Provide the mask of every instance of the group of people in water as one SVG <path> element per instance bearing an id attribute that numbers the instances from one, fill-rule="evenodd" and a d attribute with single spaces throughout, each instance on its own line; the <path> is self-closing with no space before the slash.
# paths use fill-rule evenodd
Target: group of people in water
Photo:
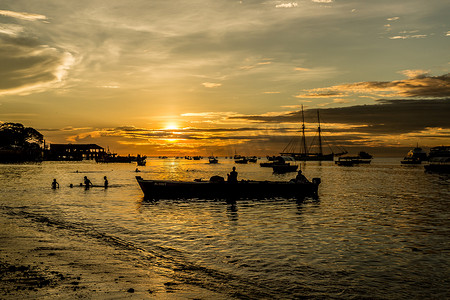
<path id="1" fill-rule="evenodd" d="M 84 184 L 80 182 L 80 186 L 84 186 L 86 188 L 84 189 L 89 189 L 89 188 L 94 186 L 90 180 L 86 177 L 88 176 L 84 176 Z M 60 186 L 56 179 L 53 179 L 52 186 L 51 184 L 52 189 L 59 189 Z M 105 189 L 108 188 L 109 184 L 109 182 L 106 175 L 105 177 L 104 175 L 104 182 L 103 186 Z M 68 186 L 72 188 L 75 185 L 71 184 Z"/>
<path id="2" fill-rule="evenodd" d="M 233 167 L 231 172 L 227 175 L 227 182 L 232 183 L 237 183 L 238 181 L 237 176 L 238 178 L 238 172 L 236 171 L 236 167 Z M 309 182 L 307 178 L 303 175 L 301 170 L 299 170 L 295 179 L 291 179 L 290 182 L 299 183 L 307 183 Z M 84 186 L 81 182 L 80 185 L 85 187 L 85 189 L 88 189 L 93 186 L 92 182 L 86 177 L 88 176 L 84 176 Z M 60 187 L 59 184 L 56 179 L 53 179 L 52 185 L 52 189 L 57 189 Z M 105 189 L 109 187 L 109 182 L 106 175 L 105 177 L 104 175 L 104 185 L 103 185 Z M 70 184 L 69 187 L 73 187 L 73 184 Z M 222 180 L 223 182 L 223 177 Z"/>

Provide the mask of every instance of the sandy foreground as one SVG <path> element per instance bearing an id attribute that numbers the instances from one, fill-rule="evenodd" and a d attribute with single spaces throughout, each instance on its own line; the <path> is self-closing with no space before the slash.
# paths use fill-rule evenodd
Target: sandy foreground
<path id="1" fill-rule="evenodd" d="M 126 253 L 127 249 L 111 246 L 106 246 L 100 241 L 82 235 L 59 234 L 57 229 L 35 223 L 29 220 L 7 216 L 0 214 L 0 299 L 7 299 L 122 299 L 126 298 L 147 299 L 225 299 L 224 295 L 215 293 L 203 288 L 177 281 L 173 275 L 174 270 L 168 269 L 162 269 L 144 264 L 137 259 L 133 259 Z"/>

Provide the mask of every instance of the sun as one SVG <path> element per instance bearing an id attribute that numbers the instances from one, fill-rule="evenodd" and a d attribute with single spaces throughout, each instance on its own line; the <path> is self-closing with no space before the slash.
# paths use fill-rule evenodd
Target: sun
<path id="1" fill-rule="evenodd" d="M 167 123 L 164 129 L 167 130 L 175 130 L 179 129 L 178 125 L 176 123 L 172 122 L 171 123 Z"/>

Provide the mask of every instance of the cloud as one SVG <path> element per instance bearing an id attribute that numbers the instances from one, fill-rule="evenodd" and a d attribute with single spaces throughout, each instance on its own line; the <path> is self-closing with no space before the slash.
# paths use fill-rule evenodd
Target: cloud
<path id="1" fill-rule="evenodd" d="M 4 10 L 0 10 L 0 15 L 1 15 L 18 19 L 30 21 L 42 20 L 46 20 L 47 18 L 46 16 L 38 14 L 35 14 L 23 12 L 19 12 Z"/>
<path id="2" fill-rule="evenodd" d="M 378 81 L 360 82 L 348 84 L 337 85 L 332 87 L 309 90 L 312 93 L 295 96 L 299 98 L 318 97 L 329 97 L 339 95 L 339 93 L 344 93 L 369 94 L 381 96 L 400 97 L 427 97 L 431 98 L 450 97 L 450 74 L 446 74 L 439 76 L 430 76 L 426 73 L 421 74 L 418 70 L 414 71 L 410 70 L 406 70 L 404 74 L 414 77 L 403 80 L 391 81 Z"/>
<path id="3" fill-rule="evenodd" d="M 443 128 L 450 129 L 450 118 L 448 117 L 450 109 L 450 96 L 449 98 L 436 100 L 379 100 L 377 104 L 371 105 L 359 105 L 347 107 L 320 109 L 321 123 L 336 124 L 345 124 L 346 127 L 353 126 L 352 130 L 362 133 L 380 134 L 384 134 L 388 135 L 418 132 L 432 128 Z M 301 119 L 301 111 L 295 111 L 274 115 L 252 115 L 230 116 L 233 118 L 262 123 L 299 123 Z M 305 120 L 308 122 L 315 122 L 317 117 L 315 109 L 304 110 Z"/>
<path id="4" fill-rule="evenodd" d="M 24 30 L 22 26 L 14 24 L 0 24 L 0 34 L 4 34 L 10 36 L 16 36 L 22 32 Z"/>
<path id="5" fill-rule="evenodd" d="M 419 35 L 400 35 L 389 37 L 389 39 L 394 39 L 392 40 L 399 39 L 403 39 L 420 38 L 425 38 L 428 36 L 426 35 L 423 34 Z"/>
<path id="6" fill-rule="evenodd" d="M 318 92 L 314 92 L 306 94 L 298 95 L 294 97 L 298 98 L 323 98 L 338 97 L 346 95 L 342 93 L 337 91 L 320 91 Z M 310 90 L 313 91 L 315 90 Z"/>
<path id="7" fill-rule="evenodd" d="M 205 82 L 201 84 L 203 85 L 203 86 L 207 88 L 214 88 L 222 86 L 222 84 L 218 83 Z"/>
<path id="8" fill-rule="evenodd" d="M 38 40 L 29 37 L 11 36 L 0 35 L 0 71 L 0 95 L 5 94 L 14 94 L 27 93 L 44 89 L 55 83 L 61 82 L 67 70 L 73 63 L 73 58 L 71 54 L 43 44 L 40 44 Z"/>
<path id="9" fill-rule="evenodd" d="M 278 4 L 274 7 L 279 8 L 291 8 L 298 7 L 298 4 L 295 2 L 291 2 L 289 3 L 284 3 Z"/>

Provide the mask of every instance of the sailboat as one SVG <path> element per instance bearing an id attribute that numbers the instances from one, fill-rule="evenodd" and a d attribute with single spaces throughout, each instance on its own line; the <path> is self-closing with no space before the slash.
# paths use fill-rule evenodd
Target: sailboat
<path id="1" fill-rule="evenodd" d="M 335 153 L 332 151 L 328 154 L 323 154 L 323 144 L 321 131 L 319 111 L 317 111 L 318 127 L 317 134 L 318 152 L 310 152 L 311 147 L 314 143 L 314 139 L 310 148 L 307 148 L 306 144 L 305 127 L 303 105 L 302 106 L 302 135 L 300 145 L 298 148 L 298 138 L 295 136 L 283 150 L 280 154 L 282 156 L 289 156 L 293 157 L 296 161 L 334 161 L 334 156 L 338 156 L 348 153 L 344 150 L 340 153 Z"/>

